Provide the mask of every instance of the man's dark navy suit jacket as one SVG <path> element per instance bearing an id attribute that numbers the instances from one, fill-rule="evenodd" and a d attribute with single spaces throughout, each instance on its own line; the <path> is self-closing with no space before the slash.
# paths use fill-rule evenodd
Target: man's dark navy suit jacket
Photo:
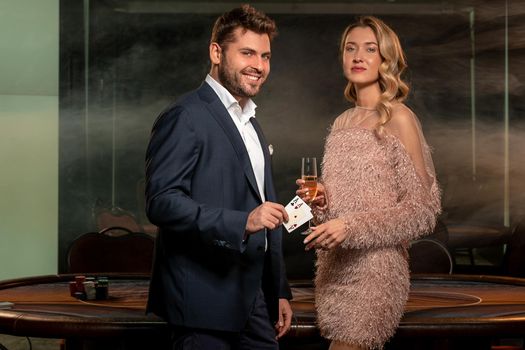
<path id="1" fill-rule="evenodd" d="M 237 128 L 218 96 L 206 82 L 199 89 L 184 96 L 163 112 L 154 124 L 146 156 L 146 185 L 147 215 L 151 222 L 159 227 L 148 302 L 148 310 L 166 319 L 169 324 L 188 327 L 232 331 L 239 331 L 244 327 L 258 291 L 263 289 L 272 321 L 278 317 L 278 298 L 292 298 L 286 278 L 282 254 L 282 229 L 267 230 L 267 250 L 265 251 L 265 230 L 250 235 L 243 243 L 248 213 L 262 203 L 248 154 Z M 257 122 L 252 117 L 265 157 L 265 196 L 268 201 L 276 201 L 268 145 Z"/>

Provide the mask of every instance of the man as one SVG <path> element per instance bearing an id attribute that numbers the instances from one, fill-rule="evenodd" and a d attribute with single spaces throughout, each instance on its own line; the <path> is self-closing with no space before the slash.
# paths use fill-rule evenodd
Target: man
<path id="1" fill-rule="evenodd" d="M 247 4 L 222 15 L 215 23 L 209 48 L 211 70 L 201 87 L 181 98 L 160 115 L 153 127 L 146 157 L 146 182 L 147 214 L 151 222 L 160 227 L 147 309 L 166 319 L 172 330 L 172 349 L 278 349 L 277 339 L 289 331 L 292 313 L 288 300 L 292 297 L 284 272 L 281 242 L 281 224 L 289 219 L 283 206 L 275 202 L 268 145 L 255 118 L 255 103 L 250 99 L 259 92 L 270 71 L 270 42 L 276 33 L 275 22 Z"/>

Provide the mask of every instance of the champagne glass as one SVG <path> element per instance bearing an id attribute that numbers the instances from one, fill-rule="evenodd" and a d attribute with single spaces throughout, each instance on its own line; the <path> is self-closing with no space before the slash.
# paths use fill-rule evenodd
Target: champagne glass
<path id="1" fill-rule="evenodd" d="M 305 181 L 302 187 L 307 189 L 306 195 L 310 198 L 306 203 L 310 205 L 314 200 L 316 196 L 317 192 L 317 162 L 316 157 L 303 157 L 302 160 L 301 174 L 301 178 Z M 311 232 L 310 225 L 311 227 L 311 222 L 309 219 L 308 224 L 308 229 L 301 234 L 307 235 Z"/>

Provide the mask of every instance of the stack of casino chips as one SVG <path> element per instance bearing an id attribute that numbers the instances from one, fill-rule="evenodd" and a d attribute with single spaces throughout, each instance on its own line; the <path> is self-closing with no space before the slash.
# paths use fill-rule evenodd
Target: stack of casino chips
<path id="1" fill-rule="evenodd" d="M 69 284 L 70 295 L 78 299 L 83 300 L 103 300 L 108 298 L 108 290 L 109 282 L 107 277 L 88 277 L 81 275 L 77 275 L 79 276 L 75 276 L 75 281 L 70 281 Z"/>

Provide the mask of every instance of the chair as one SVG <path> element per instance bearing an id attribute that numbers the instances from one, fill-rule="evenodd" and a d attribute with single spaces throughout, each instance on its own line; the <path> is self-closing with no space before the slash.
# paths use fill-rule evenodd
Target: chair
<path id="1" fill-rule="evenodd" d="M 507 244 L 502 264 L 503 268 L 503 274 L 514 277 L 525 277 L 525 219 L 523 219 L 517 223 L 512 232 L 511 236 Z"/>
<path id="2" fill-rule="evenodd" d="M 409 266 L 411 273 L 422 273 L 426 274 L 428 273 L 451 274 L 453 270 L 453 261 L 450 253 L 444 244 L 436 240 L 425 238 L 412 242 L 409 249 Z"/>
<path id="3" fill-rule="evenodd" d="M 154 238 L 147 234 L 139 232 L 134 232 L 122 227 L 110 227 L 100 232 L 92 232 L 84 234 L 74 240 L 69 247 L 67 255 L 68 272 L 73 273 L 140 273 L 149 274 L 151 270 L 154 251 Z M 113 232 L 117 230 L 126 234 L 115 236 L 107 235 L 108 232 Z"/>
<path id="4" fill-rule="evenodd" d="M 449 235 L 447 246 L 454 254 L 455 260 L 461 254 L 466 254 L 469 260 L 469 265 L 474 268 L 476 265 L 474 250 L 478 248 L 497 247 L 495 246 L 503 247 L 503 245 L 507 243 L 511 235 L 511 231 L 506 227 L 497 225 L 497 226 L 474 222 L 465 222 L 457 223 L 449 222 L 447 224 Z"/>
<path id="5" fill-rule="evenodd" d="M 114 230 L 107 230 L 109 227 L 121 227 L 133 232 L 145 232 L 139 223 L 134 214 L 119 207 L 113 207 L 109 208 L 96 206 L 93 212 L 96 223 L 97 231 L 105 230 L 107 235 L 119 235 L 125 233 L 120 230 L 112 229 Z"/>

